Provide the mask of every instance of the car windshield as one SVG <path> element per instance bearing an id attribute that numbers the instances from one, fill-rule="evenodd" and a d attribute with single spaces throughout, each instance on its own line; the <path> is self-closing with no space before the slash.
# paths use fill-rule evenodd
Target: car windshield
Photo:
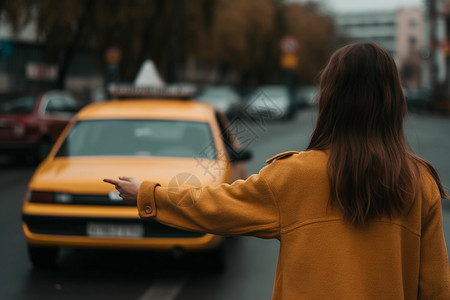
<path id="1" fill-rule="evenodd" d="M 200 158 L 217 159 L 217 154 L 211 131 L 208 123 L 187 121 L 135 119 L 131 120 L 92 120 L 78 121 L 71 130 L 55 156 L 155 156 Z"/>
<path id="2" fill-rule="evenodd" d="M 26 97 L 22 97 L 4 100 L 0 102 L 0 112 L 3 113 L 28 113 L 32 111 L 34 107 L 36 101 L 36 97 L 30 96 L 24 96 Z"/>

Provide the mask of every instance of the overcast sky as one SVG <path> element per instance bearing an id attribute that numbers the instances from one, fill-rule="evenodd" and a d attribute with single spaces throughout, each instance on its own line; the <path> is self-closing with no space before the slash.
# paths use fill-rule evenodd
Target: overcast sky
<path id="1" fill-rule="evenodd" d="M 362 11 L 371 10 L 378 10 L 393 9 L 401 7 L 422 7 L 425 0 L 322 0 L 323 3 L 328 3 L 329 8 L 336 12 Z"/>

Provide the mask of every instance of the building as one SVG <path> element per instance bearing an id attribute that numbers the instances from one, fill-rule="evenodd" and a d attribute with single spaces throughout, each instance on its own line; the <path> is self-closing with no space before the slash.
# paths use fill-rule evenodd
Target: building
<path id="1" fill-rule="evenodd" d="M 348 41 L 359 42 L 373 41 L 388 50 L 394 58 L 397 64 L 402 79 L 402 83 L 406 88 L 417 89 L 429 86 L 429 72 L 428 63 L 426 55 L 427 44 L 426 35 L 426 24 L 423 8 L 400 8 L 396 10 L 386 11 L 377 11 L 355 12 L 339 14 L 336 18 L 336 22 L 338 27 L 338 34 L 343 37 Z"/>
<path id="2" fill-rule="evenodd" d="M 337 16 L 336 21 L 338 28 L 338 34 L 347 38 L 355 42 L 364 42 L 371 41 L 380 45 L 390 52 L 395 58 L 396 52 L 396 15 L 395 11 L 368 11 L 366 12 L 358 12 L 342 13 Z"/>
<path id="3" fill-rule="evenodd" d="M 422 87 L 429 86 L 429 70 L 427 58 L 428 44 L 426 32 L 426 23 L 424 13 L 424 9 L 420 8 L 403 8 L 397 10 L 396 45 L 396 61 L 398 65 L 403 84 L 407 88 L 414 89 L 418 89 Z"/>
<path id="4" fill-rule="evenodd" d="M 53 89 L 57 87 L 57 83 L 59 68 L 57 63 L 51 61 L 45 51 L 44 46 L 38 35 L 37 28 L 36 16 L 31 16 L 32 21 L 26 23 L 23 27 L 16 31 L 14 31 L 11 24 L 6 17 L 4 11 L 0 15 L 0 92 L 13 90 L 36 89 Z M 104 82 L 103 75 L 98 69 L 91 54 L 87 51 L 77 50 L 74 55 L 72 62 L 69 68 L 66 84 L 67 89 L 84 98 L 91 98 L 90 94 L 103 87 Z"/>

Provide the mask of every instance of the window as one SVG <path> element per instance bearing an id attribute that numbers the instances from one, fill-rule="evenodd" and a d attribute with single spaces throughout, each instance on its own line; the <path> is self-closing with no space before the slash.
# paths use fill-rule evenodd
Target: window
<path id="1" fill-rule="evenodd" d="M 217 153 L 210 128 L 208 123 L 199 122 L 164 120 L 89 120 L 77 122 L 73 127 L 55 156 L 150 156 L 183 157 L 217 159 Z"/>
<path id="2" fill-rule="evenodd" d="M 75 99 L 67 95 L 61 94 L 53 94 L 48 96 L 48 101 L 44 111 L 47 113 L 73 113 L 77 111 L 79 107 Z"/>
<path id="3" fill-rule="evenodd" d="M 416 19 L 410 19 L 409 22 L 409 27 L 414 28 L 418 26 L 418 23 Z"/>
<path id="4" fill-rule="evenodd" d="M 417 44 L 417 38 L 414 36 L 410 36 L 409 39 L 409 45 L 410 53 L 413 54 L 416 52 Z"/>

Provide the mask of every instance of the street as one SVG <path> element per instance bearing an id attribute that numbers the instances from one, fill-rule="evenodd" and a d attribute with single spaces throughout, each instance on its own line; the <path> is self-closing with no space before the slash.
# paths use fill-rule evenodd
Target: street
<path id="1" fill-rule="evenodd" d="M 248 237 L 234 237 L 226 239 L 226 250 L 227 268 L 222 272 L 211 271 L 203 264 L 201 255 L 189 254 L 181 258 L 173 257 L 166 253 L 152 253 L 144 251 L 120 251 L 64 250 L 59 266 L 51 270 L 35 270 L 27 258 L 26 242 L 21 227 L 21 207 L 27 184 L 33 173 L 34 165 L 11 165 L 4 161 L 0 167 L 0 299 L 105 299 L 138 299 L 179 300 L 202 299 L 218 300 L 227 299 L 239 300 L 266 299 L 271 298 L 278 251 L 278 240 L 264 240 Z M 253 158 L 248 165 L 249 174 L 256 173 L 265 165 L 265 160 L 280 152 L 291 150 L 302 150 L 306 148 L 315 122 L 314 109 L 306 109 L 299 112 L 293 120 L 285 122 L 274 122 L 254 125 L 253 132 L 255 138 L 247 145 L 253 152 Z M 417 154 L 431 162 L 440 173 L 444 186 L 450 187 L 450 138 L 450 117 L 423 113 L 412 113 L 408 116 L 405 128 L 410 145 Z M 450 243 L 450 205 L 443 204 L 444 230 L 447 243 Z"/>

